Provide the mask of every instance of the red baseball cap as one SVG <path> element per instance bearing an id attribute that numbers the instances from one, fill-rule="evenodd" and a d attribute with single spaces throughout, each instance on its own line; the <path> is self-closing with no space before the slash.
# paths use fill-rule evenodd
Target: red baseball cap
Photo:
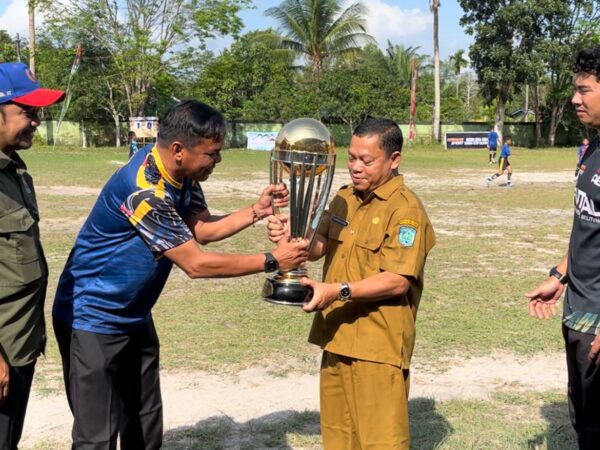
<path id="1" fill-rule="evenodd" d="M 27 106 L 36 107 L 46 107 L 61 101 L 65 98 L 65 92 L 61 91 L 42 88 L 32 72 L 25 64 L 16 62 L 0 64 L 0 104 L 5 103 L 10 101 Z"/>

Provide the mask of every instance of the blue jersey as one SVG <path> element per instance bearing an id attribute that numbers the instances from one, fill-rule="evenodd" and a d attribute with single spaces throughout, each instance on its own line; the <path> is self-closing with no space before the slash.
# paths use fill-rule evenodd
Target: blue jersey
<path id="1" fill-rule="evenodd" d="M 102 190 L 88 218 L 80 231 L 60 278 L 53 307 L 53 315 L 75 329 L 102 334 L 119 334 L 148 320 L 151 309 L 159 297 L 172 267 L 172 262 L 163 256 L 163 252 L 193 239 L 193 234 L 183 220 L 188 215 L 202 211 L 207 208 L 200 185 L 185 179 L 181 182 L 172 179 L 165 170 L 157 150 L 150 145 L 137 152 L 129 162 L 112 176 Z"/>
<path id="2" fill-rule="evenodd" d="M 508 144 L 504 144 L 501 151 L 500 156 L 502 158 L 508 158 L 511 154 L 510 148 Z"/>
<path id="3" fill-rule="evenodd" d="M 497 132 L 493 131 L 490 131 L 488 135 L 488 145 L 490 149 L 496 149 L 497 147 L 498 140 L 498 136 Z"/>
<path id="4" fill-rule="evenodd" d="M 139 148 L 136 140 L 131 140 L 130 144 L 129 145 L 129 158 L 130 158 L 136 153 L 139 151 Z"/>

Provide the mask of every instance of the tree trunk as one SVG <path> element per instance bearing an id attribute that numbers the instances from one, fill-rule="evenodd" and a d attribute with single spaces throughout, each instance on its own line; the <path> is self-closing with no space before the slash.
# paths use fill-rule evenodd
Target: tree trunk
<path id="1" fill-rule="evenodd" d="M 436 142 L 440 142 L 440 99 L 441 95 L 440 90 L 440 64 L 439 41 L 439 19 L 438 14 L 439 4 L 439 0 L 432 0 L 432 9 L 434 17 L 434 93 L 434 103 L 433 126 L 433 138 Z"/>
<path id="2" fill-rule="evenodd" d="M 115 147 L 118 148 L 121 146 L 120 135 L 120 121 L 118 113 L 117 113 L 113 115 L 113 117 L 115 124 L 116 139 L 115 140 Z"/>
<path id="3" fill-rule="evenodd" d="M 466 104 L 467 110 L 469 114 L 469 118 L 470 116 L 470 108 L 471 88 L 471 76 L 470 72 L 467 72 L 467 87 Z"/>
<path id="4" fill-rule="evenodd" d="M 496 116 L 495 118 L 496 128 L 502 143 L 504 134 L 503 131 L 505 115 L 506 105 L 511 86 L 510 83 L 505 83 L 501 85 L 500 90 L 497 101 Z"/>
<path id="5" fill-rule="evenodd" d="M 459 89 L 460 77 L 460 73 L 457 73 L 456 76 L 456 96 L 458 99 L 459 95 Z"/>
<path id="6" fill-rule="evenodd" d="M 416 58 L 413 58 L 411 62 L 412 69 L 411 84 L 410 108 L 409 123 L 409 141 L 413 143 L 416 137 L 415 124 L 415 120 L 417 105 L 417 90 L 418 68 L 418 64 Z"/>
<path id="7" fill-rule="evenodd" d="M 533 105 L 535 121 L 535 147 L 539 147 L 542 145 L 541 116 L 541 108 L 539 98 L 539 83 L 536 82 L 533 91 Z"/>
<path id="8" fill-rule="evenodd" d="M 31 71 L 35 74 L 35 0 L 29 0 L 28 6 L 29 24 L 29 67 Z"/>
<path id="9" fill-rule="evenodd" d="M 556 132 L 564 111 L 564 109 L 568 101 L 564 101 L 561 103 L 557 102 L 552 105 L 551 118 L 548 135 L 548 143 L 550 147 L 555 147 Z"/>
<path id="10" fill-rule="evenodd" d="M 529 84 L 526 84 L 525 97 L 524 116 L 524 121 L 527 122 L 527 120 L 529 109 Z"/>

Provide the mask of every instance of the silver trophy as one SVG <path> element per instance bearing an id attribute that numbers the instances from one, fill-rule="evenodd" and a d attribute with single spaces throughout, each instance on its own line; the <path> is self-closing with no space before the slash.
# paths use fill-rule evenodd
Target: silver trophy
<path id="1" fill-rule="evenodd" d="M 288 123 L 279 131 L 274 149 L 271 154 L 270 167 L 270 183 L 275 184 L 283 183 L 287 185 L 290 195 L 289 206 L 283 211 L 275 207 L 274 214 L 288 214 L 290 229 L 290 239 L 309 239 L 311 243 L 323 212 L 325 208 L 333 179 L 335 164 L 335 153 L 333 140 L 330 132 L 320 121 L 309 118 L 299 118 Z M 300 279 L 308 274 L 304 266 L 285 272 L 279 271 L 265 281 L 262 294 L 266 301 L 278 304 L 300 306 L 310 299 L 313 290 L 300 284 Z"/>

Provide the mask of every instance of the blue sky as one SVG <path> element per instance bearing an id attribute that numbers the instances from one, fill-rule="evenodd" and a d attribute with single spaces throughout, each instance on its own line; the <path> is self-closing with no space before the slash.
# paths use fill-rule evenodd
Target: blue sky
<path id="1" fill-rule="evenodd" d="M 369 31 L 377 40 L 380 46 L 384 49 L 388 39 L 394 44 L 420 47 L 420 53 L 432 55 L 432 34 L 433 19 L 429 9 L 429 0 L 362 0 L 369 10 L 368 21 Z M 467 49 L 472 41 L 471 37 L 466 35 L 459 24 L 462 11 L 456 0 L 443 0 L 440 9 L 440 53 L 444 59 L 459 49 Z M 17 33 L 27 36 L 27 0 L 0 0 L 0 29 L 7 30 L 13 37 Z M 263 14 L 266 9 L 279 4 L 282 0 L 254 0 L 255 9 L 244 10 L 241 15 L 244 22 L 246 31 L 271 27 L 276 28 L 276 24 Z M 226 37 L 213 40 L 208 44 L 211 50 L 218 52 L 231 43 L 231 38 Z M 39 17 L 38 25 L 43 21 Z M 353 2 L 348 0 L 348 4 Z"/>

